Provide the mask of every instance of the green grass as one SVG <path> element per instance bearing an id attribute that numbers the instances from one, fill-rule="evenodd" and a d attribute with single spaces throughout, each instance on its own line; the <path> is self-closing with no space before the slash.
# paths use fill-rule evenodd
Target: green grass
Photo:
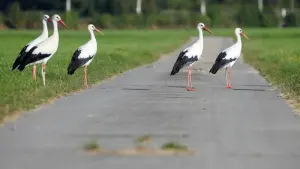
<path id="1" fill-rule="evenodd" d="M 95 141 L 91 141 L 87 143 L 83 146 L 84 150 L 88 151 L 92 151 L 99 150 L 100 149 L 100 145 Z"/>
<path id="2" fill-rule="evenodd" d="M 11 71 L 12 65 L 22 47 L 41 33 L 38 31 L 0 31 L 0 87 L 1 91 L 0 100 L 0 120 L 6 116 L 11 115 L 15 112 L 31 109 L 40 104 L 46 103 L 52 98 L 83 88 L 83 68 L 77 70 L 73 76 L 67 75 L 67 67 L 74 51 L 89 39 L 89 35 L 88 31 L 72 31 L 62 30 L 60 33 L 60 39 L 58 51 L 48 62 L 46 70 L 46 86 L 42 86 L 41 69 L 41 65 L 37 65 L 37 81 L 33 81 L 31 73 L 33 67 L 27 67 L 23 72 L 15 71 Z M 197 31 L 175 30 L 154 30 L 150 31 L 128 30 L 121 31 L 103 30 L 104 36 L 97 34 L 96 36 L 98 44 L 98 52 L 95 58 L 88 68 L 88 81 L 89 85 L 93 84 L 117 74 L 146 63 L 150 63 L 159 58 L 160 54 L 171 51 L 178 47 L 188 39 L 192 35 L 197 35 Z"/>
<path id="3" fill-rule="evenodd" d="M 244 29 L 244 32 L 249 36 L 250 40 L 243 39 L 243 52 L 245 60 L 250 64 L 260 71 L 263 76 L 269 81 L 273 84 L 277 86 L 279 89 L 292 98 L 299 101 L 300 97 L 300 50 L 299 46 L 300 42 L 300 29 L 286 29 L 274 28 L 272 29 Z M 219 35 L 226 36 L 230 36 L 234 37 L 233 30 L 227 30 L 219 29 L 215 30 Z"/>
<path id="4" fill-rule="evenodd" d="M 177 142 L 166 142 L 168 143 L 164 143 L 161 147 L 161 149 L 166 150 L 187 150 L 188 148 L 188 146 L 187 145 L 183 145 Z"/>
<path id="5" fill-rule="evenodd" d="M 148 134 L 140 136 L 133 140 L 137 148 L 141 148 L 146 147 L 149 142 L 152 142 L 152 138 L 150 134 Z"/>
<path id="6" fill-rule="evenodd" d="M 151 136 L 152 135 L 147 135 L 149 134 L 141 136 L 140 136 L 135 139 L 134 142 L 137 143 L 142 143 L 150 141 L 152 139 Z"/>

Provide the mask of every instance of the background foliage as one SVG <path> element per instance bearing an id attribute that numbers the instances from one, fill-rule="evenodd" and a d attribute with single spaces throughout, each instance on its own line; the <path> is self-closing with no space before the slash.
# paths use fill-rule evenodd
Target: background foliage
<path id="1" fill-rule="evenodd" d="M 46 13 L 51 15 L 55 13 L 60 14 L 67 24 L 74 29 L 80 28 L 91 22 L 102 28 L 109 28 L 113 29 L 126 28 L 162 28 L 185 27 L 194 27 L 199 21 L 203 22 L 212 27 L 233 27 L 237 25 L 244 27 L 278 27 L 279 25 L 292 26 L 298 26 L 300 17 L 297 6 L 300 2 L 300 0 L 295 0 L 295 8 L 294 12 L 288 11 L 286 18 L 281 18 L 281 9 L 284 8 L 290 9 L 290 0 L 264 0 L 264 10 L 262 14 L 258 9 L 257 0 L 206 0 L 207 7 L 207 11 L 206 15 L 201 15 L 200 10 L 200 0 L 142 0 L 142 14 L 138 16 L 135 12 L 136 4 L 136 0 L 72 0 L 72 12 L 65 14 L 65 0 L 0 0 L 0 8 L 2 15 L 0 12 L 0 21 L 1 27 L 16 29 L 38 29 L 41 27 L 40 20 L 41 16 Z"/>

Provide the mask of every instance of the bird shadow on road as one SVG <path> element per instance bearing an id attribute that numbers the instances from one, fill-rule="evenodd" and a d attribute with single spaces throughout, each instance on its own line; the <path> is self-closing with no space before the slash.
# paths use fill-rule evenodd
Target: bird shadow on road
<path id="1" fill-rule="evenodd" d="M 176 88 L 186 88 L 186 86 L 177 86 L 173 85 L 175 86 L 169 85 L 165 87 Z"/>
<path id="2" fill-rule="evenodd" d="M 143 88 L 121 88 L 124 90 L 139 90 L 146 91 L 151 89 Z"/>
<path id="3" fill-rule="evenodd" d="M 251 86 L 264 87 L 272 87 L 269 85 L 239 85 L 242 86 L 247 86 L 251 87 Z"/>
<path id="4" fill-rule="evenodd" d="M 232 88 L 232 90 L 243 91 L 268 91 L 265 89 L 251 89 L 247 88 L 249 89 L 245 88 L 235 88 L 237 89 Z"/>
<path id="5" fill-rule="evenodd" d="M 195 97 L 191 97 L 177 96 L 167 96 L 163 98 L 174 99 L 195 99 Z"/>

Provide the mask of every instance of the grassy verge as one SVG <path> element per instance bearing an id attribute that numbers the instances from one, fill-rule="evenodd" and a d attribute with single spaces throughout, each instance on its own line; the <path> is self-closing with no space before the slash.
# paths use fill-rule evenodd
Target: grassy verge
<path id="1" fill-rule="evenodd" d="M 245 60 L 259 70 L 263 76 L 287 95 L 296 100 L 299 101 L 300 97 L 300 50 L 299 46 L 300 42 L 300 29 L 273 29 L 245 29 L 244 31 L 248 36 L 252 40 L 243 40 L 244 45 L 243 50 Z M 234 37 L 233 31 L 218 29 L 220 30 L 215 30 L 219 35 L 226 36 L 230 35 L 230 36 Z"/>
<path id="2" fill-rule="evenodd" d="M 41 71 L 41 66 L 37 65 L 37 81 L 32 81 L 31 71 L 31 67 L 27 67 L 23 72 L 11 71 L 11 67 L 18 54 L 22 47 L 32 39 L 38 36 L 40 32 L 34 31 L 2 31 L 0 34 L 1 39 L 0 44 L 1 48 L 0 53 L 0 120 L 7 116 L 19 111 L 31 109 L 40 104 L 45 103 L 50 99 L 79 89 L 83 87 L 83 70 L 79 69 L 73 76 L 67 76 L 67 67 L 74 51 L 89 39 L 89 35 L 87 31 L 60 31 L 60 43 L 58 51 L 48 63 L 46 70 L 46 86 L 42 86 Z M 132 31 L 127 30 L 123 31 L 115 31 L 103 30 L 104 36 L 97 34 L 98 48 L 98 54 L 88 68 L 88 83 L 92 84 L 108 78 L 114 75 L 125 71 L 143 64 L 150 63 L 157 59 L 161 53 L 169 52 L 180 46 L 183 43 L 193 34 L 197 35 L 197 31 L 175 30 Z"/>

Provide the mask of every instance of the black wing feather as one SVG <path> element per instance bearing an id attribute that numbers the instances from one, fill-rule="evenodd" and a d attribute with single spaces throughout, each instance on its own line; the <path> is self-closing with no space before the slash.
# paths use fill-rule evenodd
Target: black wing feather
<path id="1" fill-rule="evenodd" d="M 73 75 L 76 70 L 80 67 L 84 65 L 86 63 L 91 59 L 94 57 L 92 56 L 91 56 L 87 58 L 78 58 L 81 53 L 81 50 L 77 49 L 74 53 L 67 69 L 67 73 L 70 75 Z"/>
<path id="2" fill-rule="evenodd" d="M 184 65 L 190 62 L 192 62 L 190 63 L 194 62 L 198 60 L 198 57 L 196 56 L 189 57 L 185 55 L 188 51 L 189 50 L 184 50 L 186 51 L 182 51 L 179 55 L 174 65 L 170 75 L 174 75 L 179 72 L 179 70 L 183 68 Z"/>
<path id="3" fill-rule="evenodd" d="M 40 53 L 36 54 L 33 54 L 33 51 L 38 47 L 36 46 L 33 47 L 28 51 L 24 57 L 20 62 L 20 64 L 18 68 L 20 71 L 24 70 L 24 69 L 26 66 L 27 65 L 41 60 L 46 58 L 50 56 L 52 54 L 44 54 Z"/>
<path id="4" fill-rule="evenodd" d="M 22 59 L 25 57 L 26 53 L 27 52 L 25 52 L 29 45 L 25 45 L 27 46 L 23 47 L 18 56 L 13 64 L 12 69 L 12 71 L 18 67 Z"/>
<path id="5" fill-rule="evenodd" d="M 236 60 L 238 58 L 234 58 L 226 59 L 224 58 L 228 55 L 227 54 L 226 52 L 221 52 L 216 59 L 215 62 L 209 72 L 213 74 L 216 74 L 220 68 L 224 67 L 226 65 L 231 62 Z"/>

